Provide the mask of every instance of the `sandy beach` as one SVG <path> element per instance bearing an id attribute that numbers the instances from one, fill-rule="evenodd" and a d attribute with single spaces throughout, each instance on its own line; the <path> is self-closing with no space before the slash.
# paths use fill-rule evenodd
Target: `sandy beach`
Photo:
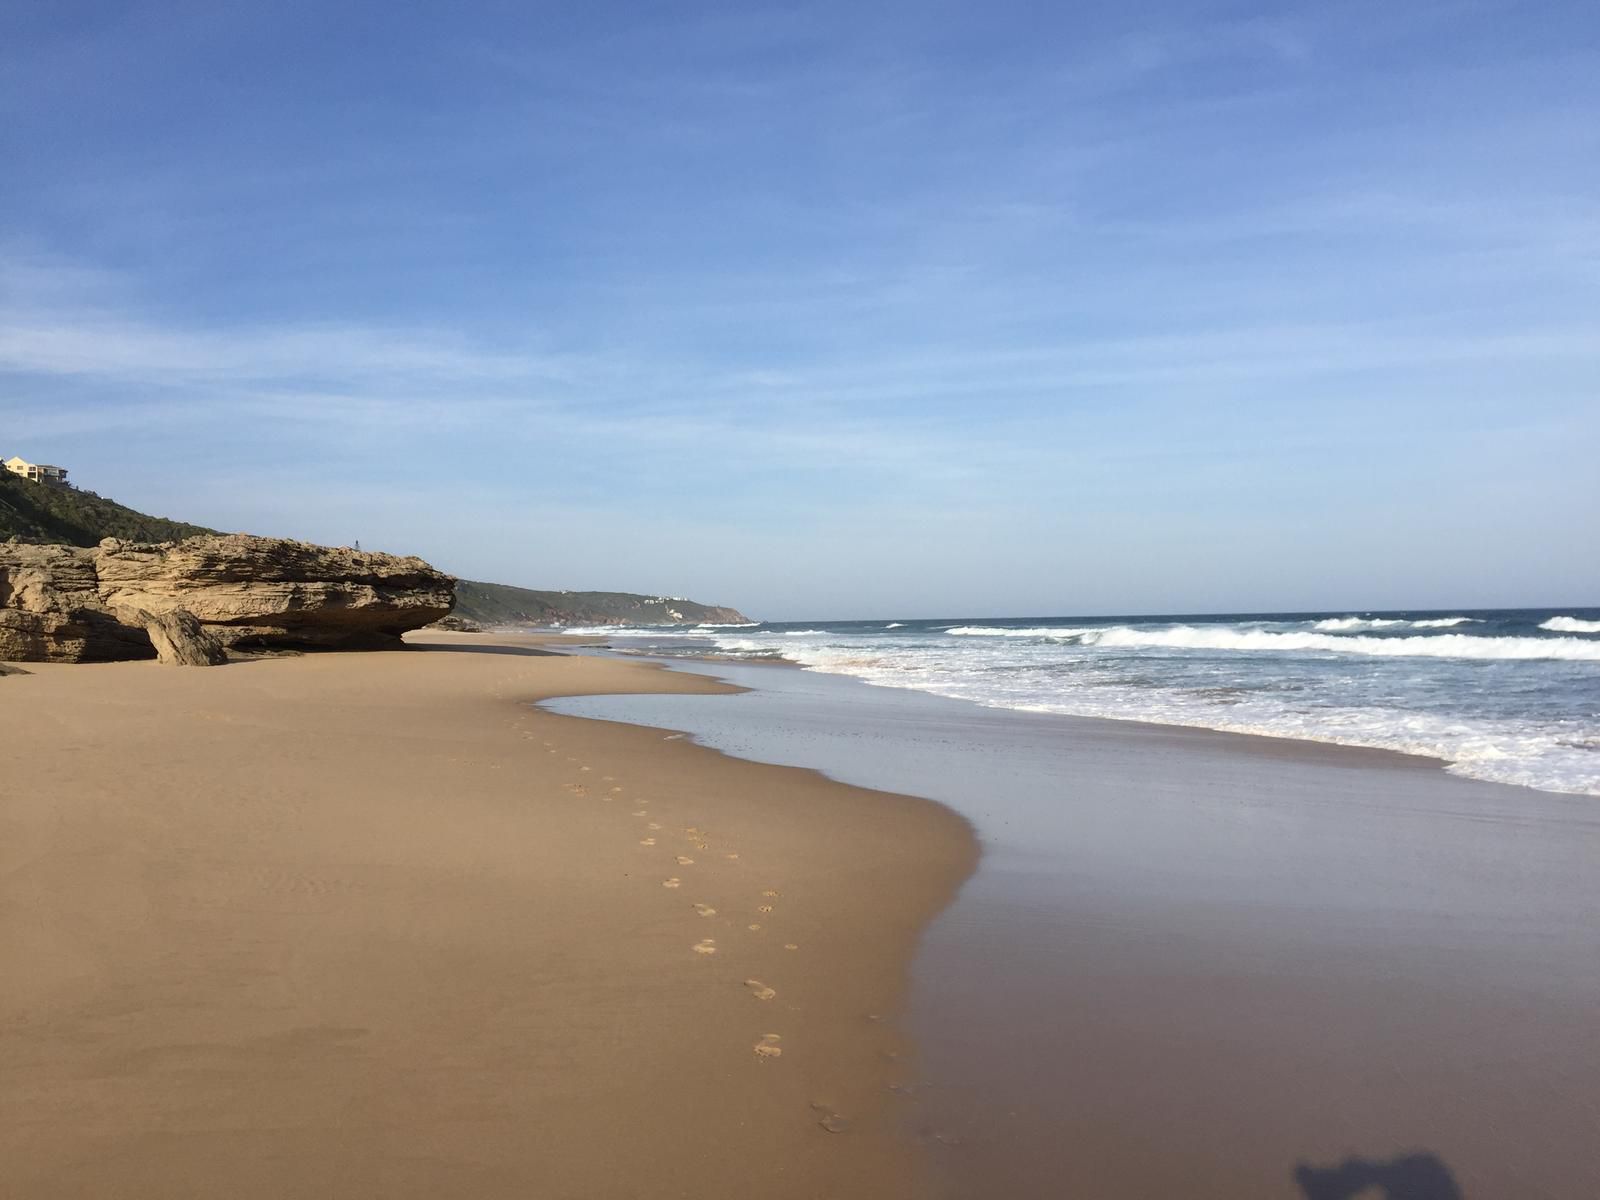
<path id="1" fill-rule="evenodd" d="M 5 801 L 0 816 L 0 1155 L 3 1195 L 29 1200 L 108 1198 L 926 1196 L 925 1158 L 903 1130 L 894 1086 L 916 1078 L 915 1050 L 898 1027 L 915 941 L 974 866 L 975 843 L 964 820 L 934 803 L 837 785 L 810 771 L 742 762 L 657 731 L 549 715 L 530 702 L 559 694 L 715 690 L 717 683 L 625 661 L 545 654 L 533 639 L 436 636 L 410 653 L 305 656 L 186 671 L 147 663 L 37 667 L 0 683 Z"/>

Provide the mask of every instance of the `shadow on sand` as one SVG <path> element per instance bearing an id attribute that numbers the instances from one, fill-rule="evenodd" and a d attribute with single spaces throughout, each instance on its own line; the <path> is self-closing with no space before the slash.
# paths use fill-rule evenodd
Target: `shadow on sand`
<path id="1" fill-rule="evenodd" d="M 407 645 L 407 650 L 412 652 L 497 654 L 519 656 L 549 656 L 558 657 L 565 656 L 562 652 L 523 646 L 484 644 L 413 643 Z"/>
<path id="2" fill-rule="evenodd" d="M 1352 1158 L 1332 1167 L 1315 1167 L 1300 1163 L 1292 1173 L 1306 1200 L 1353 1200 L 1358 1196 L 1363 1200 L 1465 1200 L 1449 1169 L 1440 1159 L 1429 1153 L 1412 1153 L 1381 1161 Z"/>

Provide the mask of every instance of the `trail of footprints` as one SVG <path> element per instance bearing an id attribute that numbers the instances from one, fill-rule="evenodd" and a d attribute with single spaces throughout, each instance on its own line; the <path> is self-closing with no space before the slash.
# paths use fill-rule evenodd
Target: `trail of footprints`
<path id="1" fill-rule="evenodd" d="M 816 1124 L 829 1133 L 844 1133 L 850 1126 L 850 1121 L 827 1104 L 812 1103 Z M 751 1047 L 758 1062 L 766 1063 L 780 1058 L 783 1053 L 781 1033 L 761 1033 Z M 758 1003 L 769 1003 L 777 998 L 778 990 L 759 979 L 749 977 L 742 985 L 749 995 Z M 712 849 L 707 833 L 694 825 L 682 828 L 682 835 L 697 851 L 706 852 Z M 775 888 L 761 891 L 755 912 L 764 915 L 773 913 L 780 894 Z M 715 938 L 706 936 L 689 947 L 696 956 L 707 958 L 716 956 L 719 948 Z M 621 796 L 625 789 L 611 776 L 599 776 L 599 783 L 612 785 L 599 799 L 610 801 Z M 696 901 L 690 906 L 702 919 L 715 917 L 718 910 L 710 904 Z M 577 798 L 589 798 L 590 792 L 583 782 L 573 781 L 563 786 Z M 651 816 L 647 800 L 635 799 L 638 808 L 631 811 L 631 817 L 642 820 Z M 660 882 L 665 890 L 680 890 L 683 884 L 681 876 L 670 876 Z M 674 855 L 675 863 L 682 867 L 695 866 L 695 859 L 685 854 Z M 569 755 L 566 761 L 576 767 L 579 773 L 593 773 L 591 768 Z M 659 844 L 656 836 L 647 836 L 638 840 L 641 847 L 654 848 Z M 644 828 L 652 834 L 663 831 L 662 822 L 648 820 Z M 726 862 L 737 863 L 741 855 L 730 851 L 721 855 Z M 750 933 L 761 933 L 764 926 L 753 921 L 745 926 Z M 782 949 L 792 952 L 800 950 L 798 943 L 785 942 Z M 544 742 L 547 754 L 555 755 L 560 752 L 552 743 Z M 684 736 L 676 733 L 666 740 L 674 740 Z M 892 1090 L 901 1091 L 901 1085 L 892 1085 Z"/>
<path id="2" fill-rule="evenodd" d="M 783 1052 L 780 1033 L 762 1033 L 752 1047 L 755 1057 L 763 1062 L 780 1058 Z M 742 986 L 754 1000 L 764 1003 L 777 999 L 778 990 L 758 979 L 745 979 Z M 712 849 L 706 832 L 695 825 L 682 828 L 682 835 L 694 849 L 704 852 Z M 821 1113 L 820 1125 L 831 1132 L 841 1131 L 848 1123 L 836 1113 L 814 1105 Z M 707 958 L 715 956 L 719 948 L 715 938 L 705 937 L 689 947 L 694 954 Z M 757 914 L 771 914 L 779 893 L 772 888 L 761 892 L 762 903 L 755 906 Z M 611 775 L 599 776 L 598 783 L 611 785 L 601 799 L 609 801 L 623 794 L 624 788 Z M 582 781 L 571 781 L 562 786 L 579 799 L 589 798 L 590 790 Z M 700 918 L 717 916 L 718 909 L 704 902 L 692 902 L 691 907 Z M 629 814 L 637 820 L 651 816 L 646 800 L 636 799 L 637 808 Z M 677 890 L 684 884 L 680 876 L 671 876 L 660 881 L 662 889 Z M 566 761 L 580 773 L 592 773 L 592 768 L 567 755 Z M 678 854 L 673 857 L 678 866 L 694 866 L 696 859 L 685 854 Z M 643 848 L 654 848 L 659 844 L 656 836 L 645 836 L 637 842 Z M 653 834 L 664 830 L 661 822 L 651 820 L 645 822 L 645 829 Z M 726 862 L 739 862 L 740 854 L 729 851 L 722 856 Z M 546 753 L 555 756 L 560 751 L 551 742 L 544 742 Z M 745 927 L 749 932 L 758 933 L 764 929 L 761 923 L 750 923 Z M 798 951 L 799 945 L 791 942 L 783 944 L 786 951 Z"/>

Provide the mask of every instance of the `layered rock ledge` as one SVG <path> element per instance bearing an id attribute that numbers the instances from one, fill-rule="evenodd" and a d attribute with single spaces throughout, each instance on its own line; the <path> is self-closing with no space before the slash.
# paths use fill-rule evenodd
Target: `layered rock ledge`
<path id="1" fill-rule="evenodd" d="M 221 662 L 229 652 L 292 649 L 399 649 L 401 634 L 445 617 L 454 603 L 454 579 L 418 558 L 319 546 L 284 539 L 228 535 L 195 537 L 176 542 L 138 543 L 108 539 L 93 549 L 0 542 L 0 661 L 94 662 L 150 658 L 189 664 Z"/>

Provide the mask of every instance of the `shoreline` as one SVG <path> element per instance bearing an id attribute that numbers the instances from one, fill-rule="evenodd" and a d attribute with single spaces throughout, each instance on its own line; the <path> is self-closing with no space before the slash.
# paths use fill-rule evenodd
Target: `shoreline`
<path id="1" fill-rule="evenodd" d="M 18 1196 L 470 1196 L 929 1195 L 926 1155 L 901 1130 L 895 1086 L 914 1079 L 915 1048 L 899 1028 L 915 944 L 973 868 L 977 849 L 968 823 L 936 802 L 839 785 L 812 771 L 747 763 L 666 733 L 548 714 L 536 702 L 554 695 L 726 691 L 700 678 L 607 657 L 550 654 L 536 638 L 440 634 L 405 654 L 321 655 L 191 671 L 141 664 L 41 666 L 0 686 L 0 719 L 27 753 L 9 755 L 0 944 L 22 983 L 4 1000 L 0 1148 Z"/>
<path id="2" fill-rule="evenodd" d="M 973 821 L 985 850 L 978 870 L 922 940 L 910 1024 L 924 1052 L 917 1119 L 953 1135 L 932 1147 L 957 1196 L 1050 1200 L 1061 1194 L 1306 1197 L 1315 1179 L 1406 1167 L 1419 1154 L 1465 1195 L 1590 1195 L 1600 1184 L 1600 1161 L 1588 1149 L 1600 1104 L 1600 1050 L 1592 1039 L 1593 996 L 1600 993 L 1600 815 L 1591 798 L 1460 778 L 1423 757 L 1198 729 L 1007 711 L 831 675 L 705 664 L 695 672 L 751 686 L 737 699 L 685 696 L 553 701 L 562 712 L 676 728 L 740 757 L 820 768 L 835 779 L 935 798 Z"/>
<path id="3" fill-rule="evenodd" d="M 1152 736 L 1222 739 L 1236 751 L 1272 757 L 1292 757 L 1341 765 L 1388 765 L 1400 769 L 1436 769 L 1471 782 L 1526 789 L 1550 796 L 1579 797 L 1589 793 L 1553 791 L 1522 784 L 1503 784 L 1451 772 L 1452 761 L 1437 755 L 1285 734 L 1239 731 L 1198 724 L 1156 722 L 1142 718 L 1051 712 L 994 705 L 913 687 L 902 688 L 811 667 L 785 656 L 743 657 L 716 654 L 664 655 L 657 651 L 617 649 L 595 635 L 539 634 L 519 635 L 540 639 L 540 644 L 590 650 L 625 661 L 641 661 L 671 672 L 677 664 L 703 664 L 714 667 L 778 668 L 822 675 L 889 692 L 908 692 L 945 702 L 971 706 L 993 713 L 1056 718 L 1071 722 L 1136 730 Z M 749 689 L 729 684 L 740 692 Z"/>
<path id="4" fill-rule="evenodd" d="M 614 653 L 678 659 L 770 661 L 1012 711 L 1203 729 L 1252 737 L 1378 750 L 1429 758 L 1462 777 L 1565 794 L 1600 796 L 1600 766 L 1582 732 L 1594 724 L 1585 690 L 1600 643 L 1546 630 L 1564 628 L 1541 611 L 1507 610 L 1428 620 L 1425 613 L 1368 622 L 1352 616 L 1307 622 L 1290 614 L 1147 627 L 1134 618 L 1097 618 L 1087 627 L 1051 617 L 1035 628 L 1019 617 L 952 627 L 948 621 L 885 625 L 862 621 L 779 624 L 724 640 L 717 631 L 624 629 L 605 637 Z"/>

